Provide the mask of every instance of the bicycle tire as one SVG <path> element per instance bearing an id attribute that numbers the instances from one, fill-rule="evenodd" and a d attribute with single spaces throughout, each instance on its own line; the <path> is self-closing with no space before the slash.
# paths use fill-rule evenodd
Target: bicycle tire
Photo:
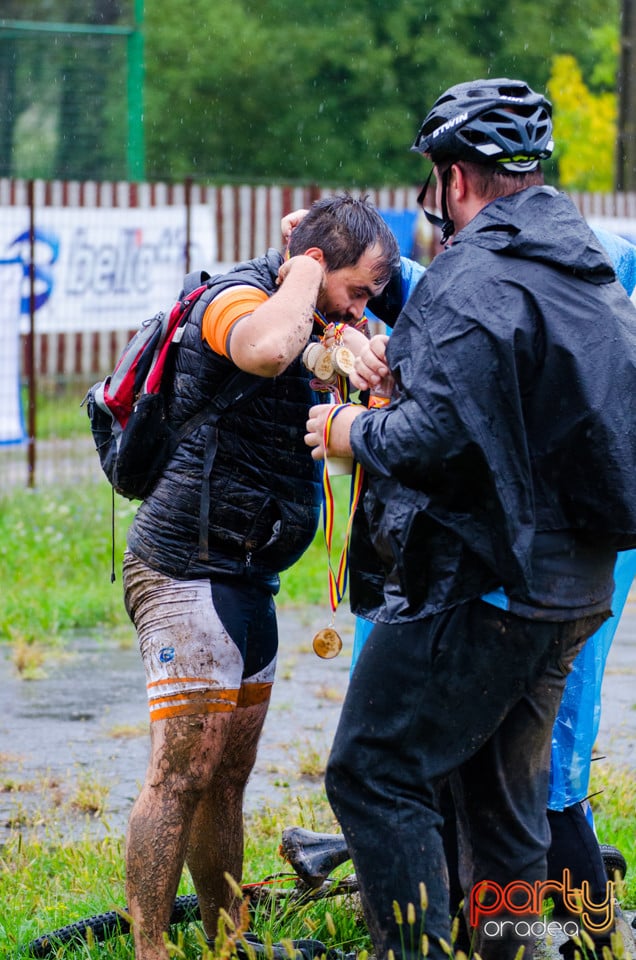
<path id="1" fill-rule="evenodd" d="M 624 879 L 627 871 L 627 862 L 621 851 L 616 847 L 610 844 L 603 844 L 599 844 L 602 860 L 609 880 L 615 880 L 615 873 L 618 872 L 620 879 Z"/>
<path id="2" fill-rule="evenodd" d="M 129 934 L 130 930 L 129 922 L 116 909 L 77 921 L 43 935 L 30 942 L 22 953 L 24 957 L 39 960 L 53 956 L 60 946 L 86 942 L 89 929 L 95 942 L 103 942 L 116 936 Z M 276 900 L 294 901 L 298 904 L 338 896 L 350 895 L 358 891 L 357 879 L 354 874 L 343 878 L 328 878 L 318 889 L 307 886 L 293 874 L 275 874 L 255 884 L 247 884 L 242 888 L 244 895 L 256 904 Z M 170 926 L 195 922 L 201 919 L 196 893 L 176 897 L 170 920 Z M 294 887 L 273 889 L 268 884 L 278 881 L 294 879 Z"/>
<path id="3" fill-rule="evenodd" d="M 130 930 L 130 923 L 117 911 L 113 910 L 92 916 L 61 927 L 30 942 L 25 949 L 23 956 L 33 958 L 46 958 L 52 956 L 60 947 L 75 942 L 87 942 L 89 929 L 95 942 L 103 942 L 116 936 L 128 934 Z M 171 926 L 183 923 L 190 923 L 201 919 L 196 895 L 190 894 L 176 897 L 170 921 Z"/>

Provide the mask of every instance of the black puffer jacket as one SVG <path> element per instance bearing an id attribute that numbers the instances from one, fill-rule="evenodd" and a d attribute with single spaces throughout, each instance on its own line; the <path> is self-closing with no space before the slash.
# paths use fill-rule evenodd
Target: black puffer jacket
<path id="1" fill-rule="evenodd" d="M 308 373 L 298 358 L 278 378 L 260 378 L 258 390 L 242 405 L 230 408 L 218 422 L 218 444 L 211 477 L 208 534 L 208 560 L 201 557 L 199 534 L 203 459 L 208 426 L 201 426 L 183 440 L 151 494 L 140 506 L 128 533 L 128 545 L 134 554 L 154 568 L 177 579 L 207 577 L 213 573 L 250 574 L 276 585 L 278 573 L 295 562 L 311 542 L 317 527 L 320 499 L 320 467 L 311 458 L 303 439 L 307 409 L 319 400 L 310 387 Z M 193 310 L 177 353 L 170 419 L 177 427 L 203 408 L 237 370 L 229 360 L 218 355 L 201 338 L 201 321 L 207 305 L 223 288 L 244 282 L 273 294 L 282 257 L 273 249 L 264 257 L 241 264 L 224 276 L 211 279 L 210 288 Z"/>
<path id="2" fill-rule="evenodd" d="M 610 590 L 614 550 L 636 545 L 636 314 L 600 244 L 567 198 L 548 188 L 533 188 L 488 204 L 429 267 L 399 317 L 388 345 L 388 358 L 399 386 L 399 397 L 387 407 L 357 417 L 352 430 L 353 451 L 367 471 L 368 489 L 356 519 L 351 547 L 351 600 L 355 612 L 380 620 L 415 619 L 472 598 L 502 584 L 511 598 L 538 608 L 594 608 Z M 565 576 L 551 576 L 565 556 L 571 565 Z"/>

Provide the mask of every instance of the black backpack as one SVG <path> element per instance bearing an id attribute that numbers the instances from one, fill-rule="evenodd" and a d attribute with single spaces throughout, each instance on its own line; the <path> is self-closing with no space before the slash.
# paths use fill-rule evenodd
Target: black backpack
<path id="1" fill-rule="evenodd" d="M 169 423 L 166 408 L 166 384 L 170 385 L 174 366 L 174 355 L 182 336 L 185 323 L 198 300 L 213 282 L 209 274 L 200 271 L 186 275 L 183 289 L 170 312 L 160 312 L 144 322 L 123 350 L 112 374 L 91 386 L 81 404 L 86 406 L 91 429 L 101 466 L 114 491 L 129 499 L 143 499 L 152 491 L 165 465 L 184 437 L 203 424 L 215 425 L 219 417 L 228 409 L 249 398 L 263 384 L 264 378 L 238 370 L 208 404 L 177 429 Z M 207 560 L 207 536 L 209 509 L 209 481 L 216 451 L 216 430 L 209 430 L 202 468 L 203 479 L 200 518 L 200 556 Z"/>

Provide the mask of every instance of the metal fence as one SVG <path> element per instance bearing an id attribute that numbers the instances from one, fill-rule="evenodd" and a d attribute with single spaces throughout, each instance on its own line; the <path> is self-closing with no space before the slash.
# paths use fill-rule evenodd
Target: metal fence
<path id="1" fill-rule="evenodd" d="M 172 185 L 156 183 L 29 181 L 0 179 L 0 270 L 14 282 L 0 282 L 0 488 L 72 482 L 80 478 L 102 478 L 80 401 L 88 387 L 111 370 L 126 341 L 144 318 L 153 314 L 177 294 L 181 279 L 191 269 L 223 270 L 233 263 L 262 254 L 268 247 L 281 245 L 280 222 L 282 215 L 333 191 L 315 186 L 204 186 L 188 181 Z M 435 253 L 436 240 L 417 213 L 417 186 L 364 191 L 397 231 L 403 253 L 427 260 Z M 584 216 L 622 225 L 632 220 L 636 236 L 636 194 L 571 194 Z M 20 426 L 7 427 L 11 409 Z"/>

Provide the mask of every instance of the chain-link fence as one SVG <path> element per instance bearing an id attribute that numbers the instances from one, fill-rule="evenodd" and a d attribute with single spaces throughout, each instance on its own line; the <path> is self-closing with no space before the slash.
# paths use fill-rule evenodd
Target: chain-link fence
<path id="1" fill-rule="evenodd" d="M 135 26 L 131 0 L 92 0 L 79 4 L 68 2 L 26 4 L 4 0 L 0 18 L 0 177 L 103 180 L 143 177 L 143 156 L 141 115 L 142 67 L 141 33 Z"/>

